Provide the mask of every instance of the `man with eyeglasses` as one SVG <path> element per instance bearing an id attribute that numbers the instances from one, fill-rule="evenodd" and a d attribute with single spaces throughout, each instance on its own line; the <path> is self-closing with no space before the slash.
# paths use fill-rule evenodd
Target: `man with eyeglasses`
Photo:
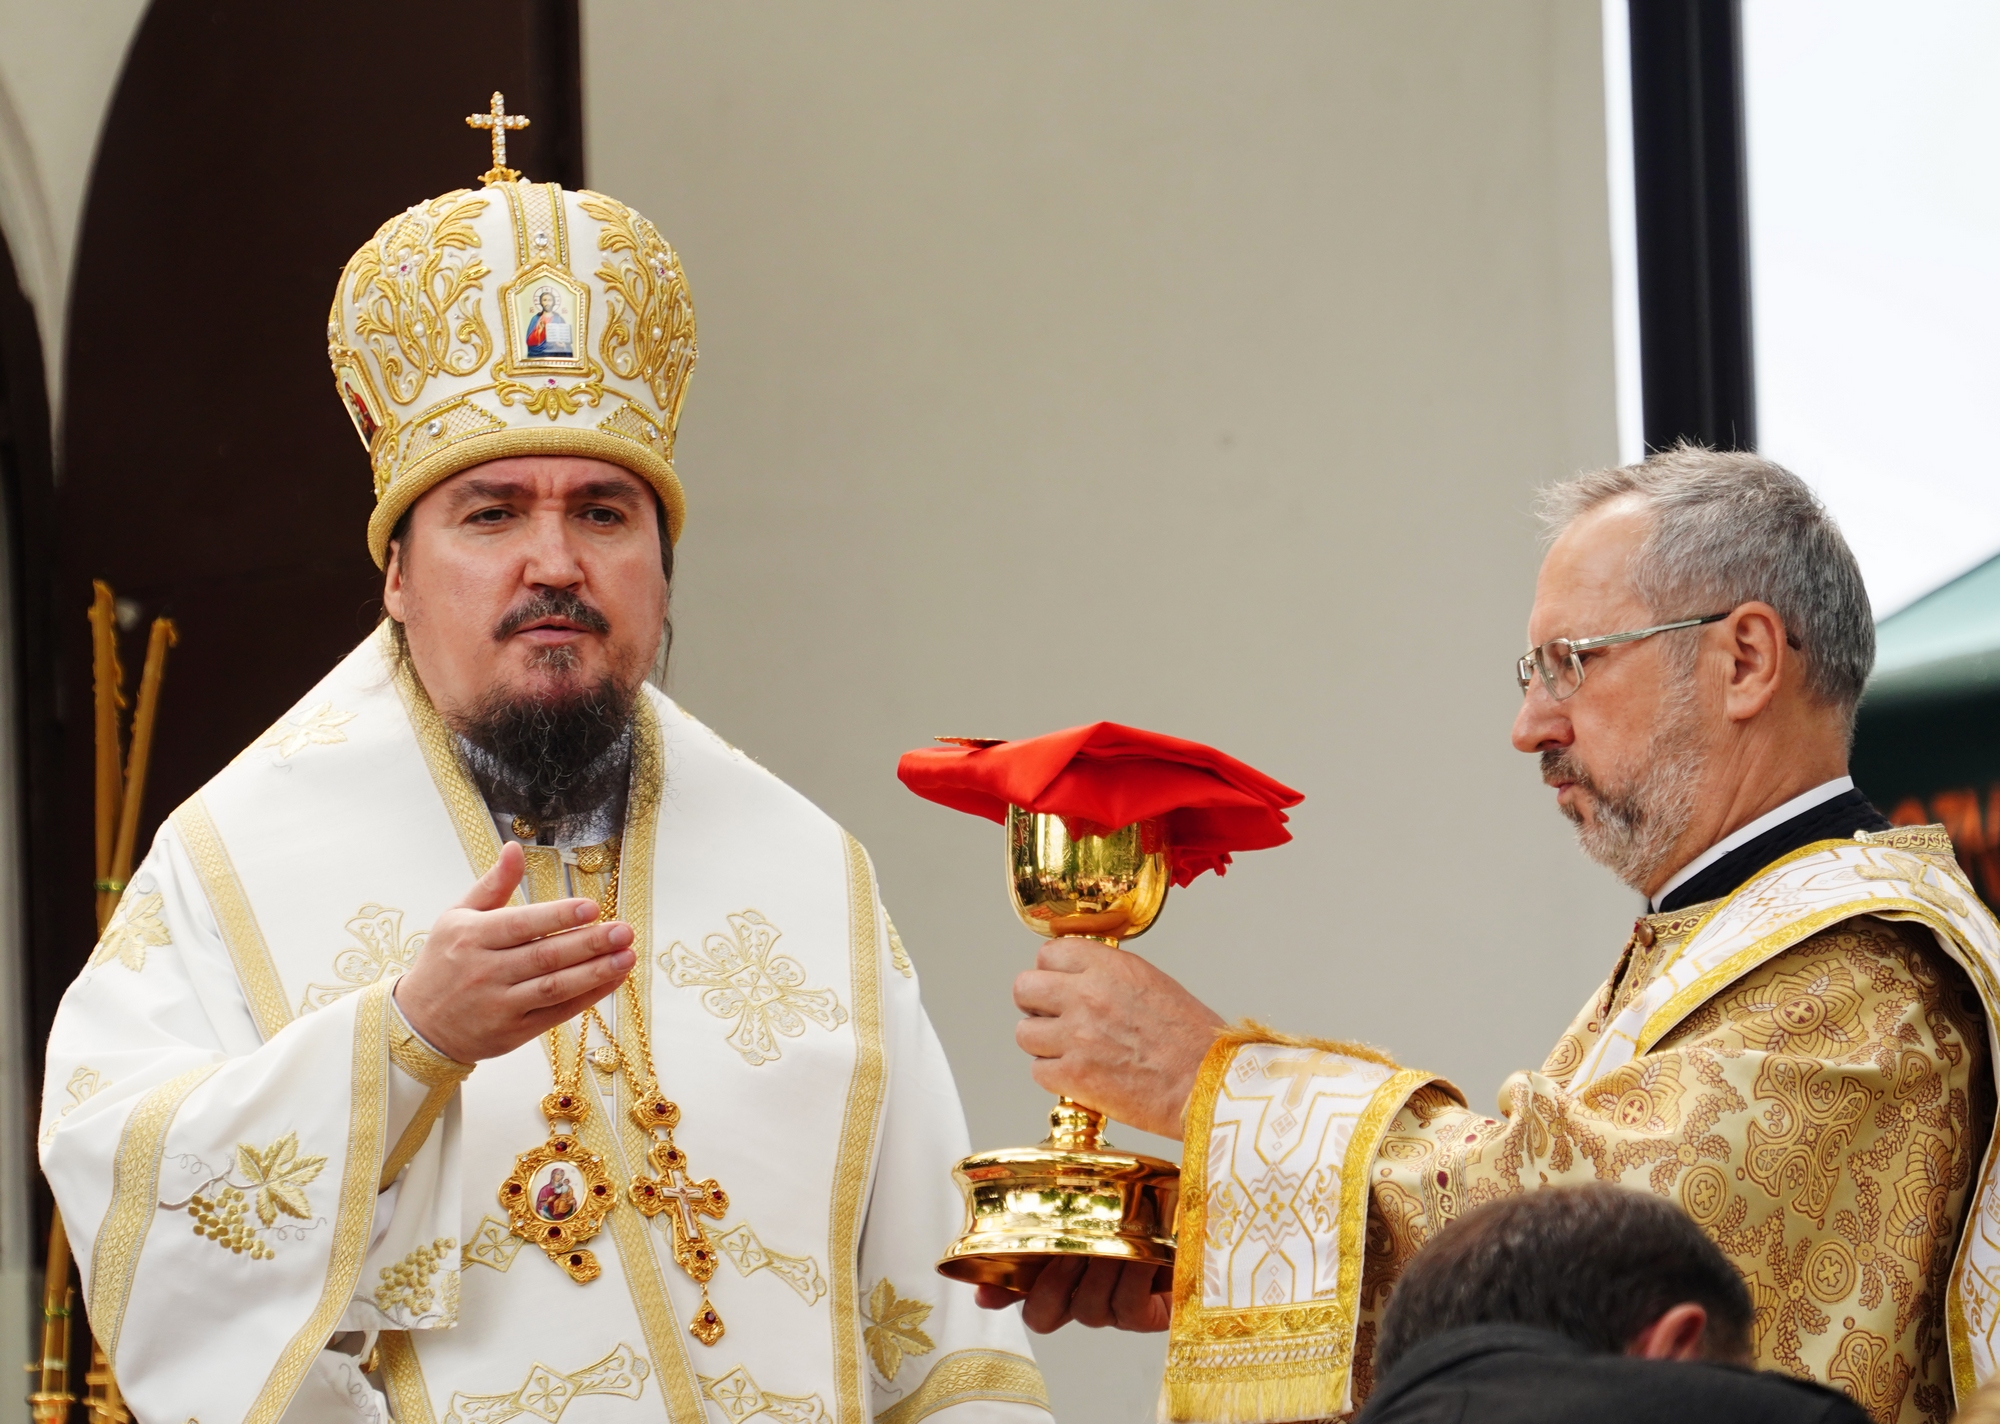
<path id="1" fill-rule="evenodd" d="M 2000 1177 L 1986 1158 L 1996 1098 L 1989 1027 L 2000 1012 L 2000 930 L 1961 872 L 1942 827 L 1892 828 L 1847 777 L 1854 714 L 1874 657 L 1873 621 L 1859 569 L 1836 526 L 1801 480 L 1767 460 L 1683 445 L 1634 466 L 1585 474 L 1544 494 L 1551 541 L 1537 584 L 1512 741 L 1539 763 L 1583 849 L 1648 899 L 1610 973 L 1540 1068 L 1507 1079 L 1498 1117 L 1471 1110 L 1457 1088 L 1371 1049 L 1224 1022 L 1143 958 L 1087 940 L 1052 940 L 1014 991 L 1038 1083 L 1185 1144 L 1177 1266 L 1170 1297 L 1150 1271 L 1057 1260 L 1027 1294 L 1026 1321 L 1044 1332 L 1068 1322 L 1170 1331 L 1164 1417 L 1240 1424 L 1337 1416 L 1367 1396 L 1377 1324 L 1402 1265 L 1471 1205 L 1548 1185 L 1606 1180 L 1673 1198 L 1706 1230 L 1750 1284 L 1757 1364 L 1844 1388 L 1879 1421 L 1941 1420 L 2000 1360 Z"/>

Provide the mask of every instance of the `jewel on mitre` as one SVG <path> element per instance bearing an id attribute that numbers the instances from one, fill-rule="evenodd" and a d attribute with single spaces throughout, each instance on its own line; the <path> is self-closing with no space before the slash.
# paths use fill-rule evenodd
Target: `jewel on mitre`
<path id="1" fill-rule="evenodd" d="M 1108 722 L 1099 722 L 1024 740 L 998 742 L 980 738 L 939 738 L 951 745 L 908 751 L 898 763 L 898 777 L 913 792 L 935 802 L 1004 823 L 1009 805 L 1065 818 L 1073 834 L 1102 834 L 1138 820 L 1164 819 L 1174 885 L 1185 886 L 1205 870 L 1223 873 L 1234 852 L 1273 847 L 1291 839 L 1284 809 L 1299 804 L 1304 796 L 1245 764 L 1205 745 Z"/>

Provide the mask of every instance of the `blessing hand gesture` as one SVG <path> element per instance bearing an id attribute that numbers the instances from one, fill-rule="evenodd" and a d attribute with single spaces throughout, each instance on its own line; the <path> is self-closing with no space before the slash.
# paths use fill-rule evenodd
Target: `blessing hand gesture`
<path id="1" fill-rule="evenodd" d="M 399 978 L 392 993 L 411 1028 L 438 1051 L 466 1064 L 501 1056 L 578 1013 L 616 988 L 634 965 L 632 928 L 619 921 L 599 922 L 599 907 L 586 897 L 520 906 L 507 904 L 524 874 L 525 857 L 520 845 L 509 842 L 490 871 L 475 882 L 462 902 L 439 916 L 413 966 Z"/>

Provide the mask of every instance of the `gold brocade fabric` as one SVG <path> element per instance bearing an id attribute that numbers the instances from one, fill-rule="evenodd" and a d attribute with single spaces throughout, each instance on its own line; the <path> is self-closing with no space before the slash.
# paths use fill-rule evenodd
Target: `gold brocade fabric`
<path id="1" fill-rule="evenodd" d="M 1436 1229 L 1480 1203 L 1540 1185 L 1604 1180 L 1672 1197 L 1697 1220 L 1746 1276 L 1755 1302 L 1757 1364 L 1843 1387 L 1880 1422 L 1946 1419 L 1952 1398 L 1944 1314 L 1951 1259 L 1994 1113 L 1983 1016 L 1971 984 L 1922 925 L 1865 917 L 1843 920 L 1774 957 L 1703 1004 L 1658 1045 L 1575 1094 L 1570 1080 L 1601 1031 L 1669 962 L 1709 905 L 1647 919 L 1606 984 L 1589 1002 L 1539 1072 L 1514 1074 L 1501 1088 L 1502 1117 L 1472 1113 L 1434 1086 L 1418 1090 L 1396 1116 L 1373 1163 L 1355 1393 L 1365 1397 L 1377 1324 L 1399 1270 Z"/>

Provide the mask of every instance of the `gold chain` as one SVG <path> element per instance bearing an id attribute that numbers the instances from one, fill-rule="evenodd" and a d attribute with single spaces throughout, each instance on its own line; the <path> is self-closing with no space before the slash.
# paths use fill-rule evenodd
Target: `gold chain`
<path id="1" fill-rule="evenodd" d="M 674 1143 L 673 1130 L 680 1120 L 680 1109 L 661 1094 L 647 1031 L 636 963 L 621 985 L 625 1008 L 621 1016 L 636 1043 L 638 1060 L 592 1004 L 580 1013 L 577 1052 L 569 1077 L 563 1079 L 559 1028 L 547 1031 L 558 1092 L 580 1096 L 584 1061 L 590 1056 L 589 1036 L 594 1025 L 633 1095 L 631 1114 L 653 1144 L 646 1154 L 656 1176 L 635 1176 L 631 1200 L 648 1218 L 670 1210 L 676 1263 L 701 1287 L 701 1304 L 689 1329 L 704 1345 L 714 1345 L 725 1329 L 709 1297 L 708 1282 L 716 1266 L 716 1256 L 705 1230 L 693 1221 L 696 1214 L 719 1219 L 727 1212 L 728 1194 L 712 1179 L 694 1182 L 686 1155 Z M 613 840 L 599 921 L 617 917 L 623 843 Z"/>
<path id="2" fill-rule="evenodd" d="M 583 1011 L 575 1065 L 566 1079 L 561 1072 L 562 1052 L 558 1026 L 553 1026 L 545 1033 L 552 1064 L 552 1077 L 558 1091 L 580 1094 L 584 1063 L 588 1055 L 588 1026 L 594 1023 L 616 1056 L 616 1066 L 631 1077 L 622 1046 L 592 1004 Z M 615 919 L 618 907 L 620 869 L 622 862 L 622 842 L 614 839 L 606 882 L 604 899 L 600 902 L 599 922 Z M 639 1028 L 640 1042 L 646 1053 L 647 1080 L 650 1084 L 655 1078 L 642 1022 Z M 629 972 L 624 983 L 635 1011 L 639 1002 Z"/>

